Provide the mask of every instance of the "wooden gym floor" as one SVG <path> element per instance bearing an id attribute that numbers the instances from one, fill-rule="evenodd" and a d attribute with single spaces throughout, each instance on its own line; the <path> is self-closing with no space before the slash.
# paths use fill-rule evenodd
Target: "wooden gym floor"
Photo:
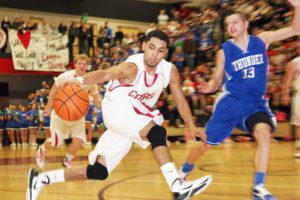
<path id="1" fill-rule="evenodd" d="M 104 181 L 82 181 L 72 182 L 50 185 L 43 190 L 40 195 L 39 200 L 97 200 L 98 196 L 102 200 L 171 200 L 172 196 L 160 172 L 159 168 L 153 158 L 150 149 L 143 150 L 137 146 L 133 146 L 132 150 L 110 176 L 108 180 Z M 253 157 L 255 152 L 256 142 L 243 142 L 241 143 L 231 142 L 226 143 L 207 152 L 197 163 L 197 168 L 189 177 L 190 180 L 210 173 L 213 177 L 213 181 L 209 188 L 201 194 L 191 199 L 208 200 L 250 200 L 250 194 L 253 178 Z M 273 142 L 271 158 L 267 183 L 267 188 L 275 194 L 279 200 L 300 200 L 300 159 L 293 158 L 294 146 L 292 142 Z M 36 167 L 35 160 L 35 150 L 29 147 L 28 149 L 17 149 L 13 150 L 8 147 L 3 147 L 0 151 L 0 199 L 9 200 L 21 200 L 25 199 L 25 194 L 28 170 L 32 167 Z M 171 143 L 170 148 L 175 162 L 179 168 L 192 144 L 179 144 Z M 61 168 L 60 160 L 64 154 L 65 149 L 57 149 L 58 150 L 47 152 L 45 170 Z M 82 149 L 74 161 L 75 167 L 82 167 L 86 166 L 87 162 L 88 149 Z"/>

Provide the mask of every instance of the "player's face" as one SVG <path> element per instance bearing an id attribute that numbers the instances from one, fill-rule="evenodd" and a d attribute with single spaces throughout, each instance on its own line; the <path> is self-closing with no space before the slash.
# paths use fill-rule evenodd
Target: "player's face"
<path id="1" fill-rule="evenodd" d="M 76 75 L 81 76 L 82 76 L 86 73 L 88 62 L 87 64 L 87 60 L 83 59 L 78 59 L 76 63 L 75 64 Z"/>
<path id="2" fill-rule="evenodd" d="M 235 14 L 228 16 L 225 20 L 225 25 L 228 32 L 230 36 L 234 38 L 239 36 L 247 32 L 248 24 L 249 24 L 248 21 L 243 21 L 241 17 L 237 14 Z"/>
<path id="3" fill-rule="evenodd" d="M 167 46 L 166 42 L 157 38 L 152 37 L 149 41 L 145 43 L 144 41 L 143 45 L 144 57 L 144 62 L 147 67 L 149 67 L 153 68 L 157 66 L 162 59 L 166 56 L 167 52 Z"/>

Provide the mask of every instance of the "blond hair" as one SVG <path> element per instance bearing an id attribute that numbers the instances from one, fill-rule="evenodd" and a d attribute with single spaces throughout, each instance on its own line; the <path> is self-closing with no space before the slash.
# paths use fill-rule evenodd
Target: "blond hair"
<path id="1" fill-rule="evenodd" d="M 85 54 L 79 54 L 75 56 L 74 60 L 75 64 L 78 60 L 86 60 L 86 61 L 89 65 L 90 61 L 90 58 Z"/>

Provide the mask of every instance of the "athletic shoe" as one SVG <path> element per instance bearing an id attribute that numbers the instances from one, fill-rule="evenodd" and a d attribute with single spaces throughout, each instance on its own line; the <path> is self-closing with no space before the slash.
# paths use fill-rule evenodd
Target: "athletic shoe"
<path id="1" fill-rule="evenodd" d="M 33 147 L 35 147 L 39 145 L 35 142 L 32 142 L 30 145 Z"/>
<path id="2" fill-rule="evenodd" d="M 27 149 L 28 148 L 28 144 L 26 143 L 22 143 L 22 149 Z"/>
<path id="3" fill-rule="evenodd" d="M 70 159 L 69 161 L 65 156 L 62 160 L 62 163 L 63 167 L 68 168 L 69 169 L 73 167 L 73 165 Z"/>
<path id="4" fill-rule="evenodd" d="M 260 185 L 256 185 L 253 190 L 253 200 L 276 200 L 276 197 L 271 194 L 264 186 L 263 184 L 258 184 Z"/>
<path id="5" fill-rule="evenodd" d="M 208 175 L 208 176 L 203 177 L 195 180 L 193 181 L 185 181 L 180 183 L 177 190 L 174 194 L 174 199 L 177 200 L 187 200 L 191 197 L 195 195 L 199 194 L 205 190 L 211 183 L 212 181 L 212 177 Z M 174 191 L 173 189 L 172 191 Z"/>
<path id="6" fill-rule="evenodd" d="M 42 147 L 41 145 L 40 145 L 37 150 L 36 155 L 36 162 L 39 168 L 43 168 L 45 164 L 45 152 Z"/>
<path id="7" fill-rule="evenodd" d="M 16 143 L 11 143 L 10 146 L 12 148 L 16 148 Z"/>
<path id="8" fill-rule="evenodd" d="M 36 170 L 32 168 L 31 168 L 28 175 L 28 180 L 26 194 L 26 200 L 37 200 L 39 193 L 44 186 L 49 184 L 50 182 L 49 178 L 47 179 L 48 178 L 44 179 L 48 181 L 44 182 L 46 181 L 42 181 L 41 177 L 39 176 L 39 172 Z"/>

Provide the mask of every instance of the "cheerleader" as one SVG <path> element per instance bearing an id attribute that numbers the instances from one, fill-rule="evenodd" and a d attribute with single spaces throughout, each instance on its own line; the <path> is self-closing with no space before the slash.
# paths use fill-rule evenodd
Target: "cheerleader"
<path id="1" fill-rule="evenodd" d="M 28 141 L 28 115 L 27 108 L 25 106 L 21 105 L 20 107 L 19 118 L 20 122 L 19 120 L 20 133 L 22 144 L 22 148 L 26 149 L 28 146 L 27 139 Z"/>
<path id="2" fill-rule="evenodd" d="M 36 108 L 36 104 L 31 104 L 30 106 L 30 110 L 27 112 L 28 116 L 27 118 L 28 120 L 29 134 L 30 142 L 32 146 L 37 146 L 36 140 L 37 138 L 38 122 L 38 113 Z"/>

